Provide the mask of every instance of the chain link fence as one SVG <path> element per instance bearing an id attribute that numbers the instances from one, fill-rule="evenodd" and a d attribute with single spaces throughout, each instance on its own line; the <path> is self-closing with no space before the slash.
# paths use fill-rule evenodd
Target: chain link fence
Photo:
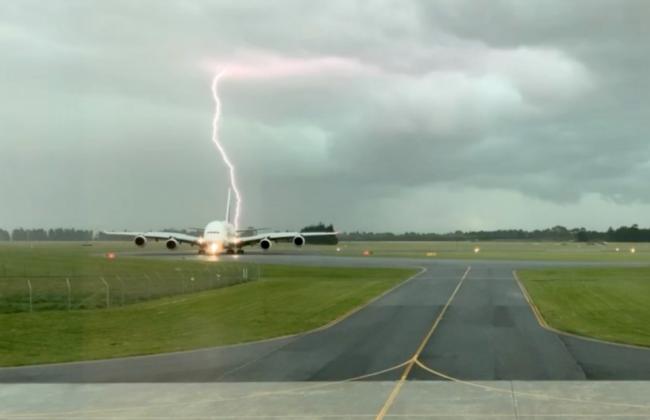
<path id="1" fill-rule="evenodd" d="M 176 269 L 170 272 L 152 272 L 144 274 L 106 274 L 69 276 L 63 275 L 31 276 L 4 276 L 0 272 L 0 313 L 30 312 L 49 310 L 73 310 L 117 307 L 154 299 L 221 288 L 260 279 L 260 269 L 258 265 L 244 265 L 228 266 L 224 265 L 217 268 L 189 269 Z"/>

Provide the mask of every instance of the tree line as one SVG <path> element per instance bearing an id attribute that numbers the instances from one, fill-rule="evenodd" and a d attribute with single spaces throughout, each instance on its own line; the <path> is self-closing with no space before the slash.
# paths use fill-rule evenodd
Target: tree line
<path id="1" fill-rule="evenodd" d="M 396 234 L 391 232 L 362 232 L 358 231 L 339 234 L 339 239 L 345 241 L 479 241 L 502 240 L 524 240 L 545 241 L 610 242 L 650 242 L 650 228 L 639 228 L 637 224 L 628 227 L 622 226 L 616 229 L 611 227 L 606 231 L 588 230 L 582 227 L 569 229 L 563 226 L 555 226 L 551 228 L 531 230 L 513 229 L 505 229 L 486 231 L 457 231 L 446 233 L 430 233 L 408 232 Z"/>
<path id="2" fill-rule="evenodd" d="M 337 239 L 347 241 L 461 241 L 520 240 L 553 241 L 604 242 L 650 242 L 650 228 L 641 228 L 636 224 L 629 226 L 622 226 L 615 229 L 611 227 L 605 231 L 588 230 L 584 228 L 567 228 L 563 226 L 555 226 L 551 228 L 534 230 L 510 229 L 483 231 L 457 231 L 446 233 L 432 233 L 410 232 L 399 233 L 385 232 L 365 232 L 359 231 L 339 233 Z M 17 228 L 11 231 L 0 229 L 0 241 L 63 241 L 124 240 L 123 237 L 110 236 L 90 230 L 68 228 L 44 229 L 40 228 L 32 229 Z M 335 232 L 333 224 L 327 225 L 322 222 L 304 227 L 300 232 Z M 337 240 L 336 236 L 309 239 L 311 243 L 336 244 Z M 201 230 L 189 229 L 168 229 L 172 231 L 197 236 L 202 234 Z"/>
<path id="3" fill-rule="evenodd" d="M 326 225 L 321 222 L 320 223 L 312 225 L 305 226 L 300 232 L 335 232 L 333 224 Z M 338 243 L 338 238 L 334 235 L 329 236 L 311 237 L 307 240 L 307 243 L 312 244 L 317 244 L 334 245 Z"/>
<path id="4" fill-rule="evenodd" d="M 10 232 L 0 228 L 0 241 L 79 241 L 89 241 L 95 238 L 94 232 L 91 230 L 87 230 L 68 228 L 44 229 L 40 228 L 32 229 L 17 228 Z"/>

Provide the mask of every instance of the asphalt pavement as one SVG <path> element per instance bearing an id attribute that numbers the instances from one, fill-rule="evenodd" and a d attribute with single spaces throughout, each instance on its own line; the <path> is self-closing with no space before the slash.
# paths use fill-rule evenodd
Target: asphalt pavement
<path id="1" fill-rule="evenodd" d="M 573 263 L 505 261 L 468 261 L 380 258 L 360 258 L 278 254 L 238 256 L 239 260 L 264 263 L 336 266 L 421 267 L 421 273 L 332 326 L 294 336 L 260 342 L 174 353 L 84 362 L 0 369 L 0 382 L 233 382 L 340 381 L 356 380 L 377 381 L 403 379 L 414 380 L 577 380 L 594 379 L 625 380 L 650 379 L 650 350 L 611 344 L 559 334 L 541 327 L 513 276 L 513 270 L 526 267 L 570 265 Z M 173 258 L 199 258 L 191 254 L 176 254 Z"/>

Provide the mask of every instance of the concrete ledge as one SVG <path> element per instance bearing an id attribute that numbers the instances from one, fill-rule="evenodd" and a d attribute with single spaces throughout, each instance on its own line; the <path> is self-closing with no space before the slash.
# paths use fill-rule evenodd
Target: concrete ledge
<path id="1" fill-rule="evenodd" d="M 123 384 L 26 384 L 0 385 L 0 419 L 40 419 L 67 418 L 71 419 L 182 418 L 209 418 L 213 419 L 246 418 L 369 418 L 375 418 L 394 386 L 395 381 L 379 382 L 307 382 L 251 383 Z M 460 383 L 436 381 L 407 381 L 385 418 L 414 418 L 457 419 L 515 419 L 519 418 L 558 419 L 650 418 L 650 381 L 620 381 L 614 382 L 596 381 L 491 381 Z"/>

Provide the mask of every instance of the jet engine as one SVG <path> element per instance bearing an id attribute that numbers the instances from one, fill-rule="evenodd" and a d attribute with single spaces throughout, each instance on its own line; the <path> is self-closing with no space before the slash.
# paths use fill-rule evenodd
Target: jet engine
<path id="1" fill-rule="evenodd" d="M 134 238 L 134 244 L 140 247 L 144 247 L 146 245 L 147 241 L 146 237 L 144 236 L 139 235 Z"/>
<path id="2" fill-rule="evenodd" d="M 293 244 L 297 247 L 302 247 L 305 243 L 305 238 L 299 235 L 297 236 L 295 236 L 292 240 Z"/>
<path id="3" fill-rule="evenodd" d="M 179 243 L 176 239 L 172 238 L 171 238 L 166 241 L 166 245 L 167 249 L 171 250 L 175 250 L 178 247 Z"/>
<path id="4" fill-rule="evenodd" d="M 265 251 L 270 249 L 272 245 L 272 242 L 268 239 L 264 238 L 266 239 L 262 239 L 259 243 L 260 247 Z"/>

